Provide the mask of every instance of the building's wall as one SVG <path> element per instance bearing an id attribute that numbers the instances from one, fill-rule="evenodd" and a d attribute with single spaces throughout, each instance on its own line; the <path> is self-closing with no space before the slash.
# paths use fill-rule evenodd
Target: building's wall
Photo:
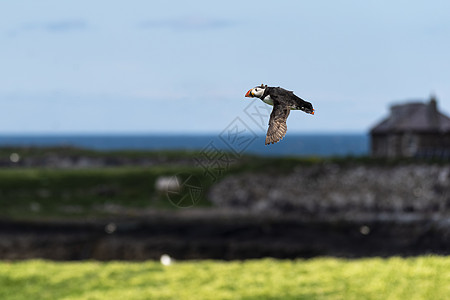
<path id="1" fill-rule="evenodd" d="M 397 156 L 406 157 L 413 157 L 417 155 L 417 154 L 420 150 L 420 142 L 421 138 L 419 134 L 412 132 L 405 132 L 399 136 L 399 139 L 401 139 L 401 145 L 399 150 L 397 154 Z"/>
<path id="2" fill-rule="evenodd" d="M 401 157 L 422 157 L 429 158 L 433 157 L 450 158 L 450 133 L 445 134 L 437 133 L 421 133 L 408 132 L 404 133 L 374 134 L 371 135 L 371 155 L 375 157 L 386 157 L 390 158 Z"/>
<path id="3" fill-rule="evenodd" d="M 371 152 L 371 156 L 376 157 L 381 157 L 386 156 L 385 144 L 383 141 L 385 137 L 384 136 L 384 135 L 375 134 L 371 134 L 371 138 L 370 141 L 371 145 L 370 146 Z"/>
<path id="4" fill-rule="evenodd" d="M 371 139 L 371 144 L 372 156 L 377 157 L 386 157 L 393 158 L 401 155 L 402 147 L 402 139 L 401 135 L 394 133 L 388 134 L 372 134 Z"/>
<path id="5" fill-rule="evenodd" d="M 450 133 L 446 134 L 434 133 L 429 133 L 425 134 L 420 134 L 420 147 L 417 156 L 422 157 L 437 157 L 450 158 Z"/>

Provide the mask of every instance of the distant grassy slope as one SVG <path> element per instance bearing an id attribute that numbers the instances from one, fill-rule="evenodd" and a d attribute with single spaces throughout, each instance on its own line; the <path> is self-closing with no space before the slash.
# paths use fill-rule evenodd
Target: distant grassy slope
<path id="1" fill-rule="evenodd" d="M 200 261 L 181 262 L 168 266 L 163 266 L 158 262 L 149 261 L 136 263 L 124 262 L 51 262 L 38 260 L 15 262 L 0 262 L 0 299 L 18 300 L 25 299 L 135 299 L 294 299 L 383 299 L 398 300 L 409 299 L 447 299 L 450 294 L 450 257 L 431 257 L 347 260 L 328 258 L 290 261 L 267 259 L 240 262 Z"/>
<path id="2" fill-rule="evenodd" d="M 248 156 L 233 157 L 230 153 L 207 154 L 215 160 L 205 161 L 206 155 L 198 152 L 170 151 L 97 151 L 67 147 L 47 148 L 32 147 L 28 148 L 7 147 L 0 149 L 0 182 L 0 217 L 19 218 L 77 217 L 82 216 L 96 216 L 110 214 L 116 205 L 116 211 L 122 211 L 121 207 L 135 209 L 147 208 L 170 209 L 176 208 L 169 200 L 166 194 L 155 191 L 155 181 L 161 176 L 181 175 L 185 177 L 193 174 L 203 191 L 196 206 L 210 206 L 206 198 L 208 188 L 216 181 L 231 173 L 237 173 L 245 171 L 287 172 L 299 164 L 318 163 L 318 159 L 292 158 L 267 158 Z M 45 165 L 47 161 L 53 162 L 55 157 L 75 160 L 85 158 L 100 158 L 103 163 L 112 163 L 113 167 L 99 167 L 67 168 L 49 167 Z M 20 160 L 17 164 L 10 161 L 10 153 L 19 153 Z M 36 164 L 40 167 L 26 167 L 27 163 L 32 165 Z M 228 161 L 223 159 L 222 154 L 228 155 Z M 198 163 L 198 159 L 203 159 L 203 166 Z"/>
<path id="3" fill-rule="evenodd" d="M 151 207 L 156 208 L 174 208 L 164 193 L 160 194 L 155 191 L 155 181 L 160 176 L 172 176 L 176 174 L 192 174 L 201 179 L 202 170 L 194 167 L 166 167 L 143 168 L 135 167 L 124 167 L 93 169 L 47 169 L 43 168 L 31 169 L 0 169 L 0 216 L 20 218 L 59 216 L 100 215 L 107 213 L 102 207 L 115 205 L 131 208 Z M 204 195 L 201 195 L 198 205 L 207 205 Z M 201 185 L 205 187 L 210 183 L 205 180 Z"/>
<path id="4" fill-rule="evenodd" d="M 11 153 L 18 153 L 21 158 L 29 157 L 34 158 L 42 158 L 51 155 L 66 157 L 75 157 L 79 156 L 92 157 L 112 157 L 145 158 L 163 156 L 167 158 L 190 157 L 197 155 L 197 152 L 193 151 L 174 150 L 168 151 L 134 150 L 109 150 L 111 151 L 103 150 L 94 150 L 67 146 L 67 147 L 59 146 L 61 147 L 0 147 L 0 157 L 9 158 Z"/>

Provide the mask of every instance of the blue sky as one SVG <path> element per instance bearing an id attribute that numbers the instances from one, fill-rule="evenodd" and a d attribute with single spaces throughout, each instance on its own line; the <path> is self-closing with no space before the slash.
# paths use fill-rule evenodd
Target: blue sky
<path id="1" fill-rule="evenodd" d="M 241 116 L 251 101 L 243 96 L 248 89 L 262 83 L 294 90 L 297 95 L 313 103 L 316 110 L 315 116 L 293 111 L 288 120 L 288 131 L 302 133 L 327 132 L 365 132 L 388 113 L 389 105 L 410 100 L 427 100 L 432 92 L 437 96 L 441 111 L 450 114 L 450 1 L 424 1 L 1 1 L 0 9 L 0 133 L 210 133 L 223 131 L 236 117 Z M 257 131 L 264 131 L 253 124 L 247 124 Z"/>

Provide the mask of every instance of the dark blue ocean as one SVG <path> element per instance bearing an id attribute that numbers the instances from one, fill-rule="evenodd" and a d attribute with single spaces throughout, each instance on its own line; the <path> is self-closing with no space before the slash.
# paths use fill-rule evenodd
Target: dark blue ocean
<path id="1" fill-rule="evenodd" d="M 197 150 L 210 151 L 215 150 L 230 151 L 236 154 L 252 154 L 273 156 L 363 156 L 369 153 L 369 136 L 364 134 L 288 134 L 280 143 L 264 146 L 265 137 L 261 135 L 241 135 L 243 136 L 223 133 L 204 135 L 182 134 L 170 134 L 166 135 L 154 134 L 137 134 L 117 135 L 113 134 L 65 135 L 0 135 L 0 146 L 70 146 L 98 150 Z"/>

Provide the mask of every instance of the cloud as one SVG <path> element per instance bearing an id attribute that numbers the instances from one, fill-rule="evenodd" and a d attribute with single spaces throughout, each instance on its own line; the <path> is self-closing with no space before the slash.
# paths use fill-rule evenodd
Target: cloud
<path id="1" fill-rule="evenodd" d="M 87 25 L 86 21 L 80 20 L 64 20 L 66 21 L 51 22 L 43 24 L 43 28 L 48 31 L 58 32 L 63 31 L 83 30 L 86 29 Z"/>
<path id="2" fill-rule="evenodd" d="M 215 19 L 197 16 L 195 17 L 190 17 L 182 17 L 170 19 L 152 20 L 148 20 L 141 23 L 140 27 L 144 29 L 170 29 L 179 31 L 186 30 L 202 30 L 219 29 L 229 27 L 235 24 L 232 22 L 222 19 Z"/>
<path id="3" fill-rule="evenodd" d="M 88 26 L 86 21 L 78 19 L 70 19 L 68 20 L 63 20 L 47 22 L 34 22 L 26 23 L 11 31 L 9 33 L 10 36 L 15 36 L 22 33 L 28 32 L 32 32 L 41 31 L 54 33 L 76 31 L 85 30 Z"/>

